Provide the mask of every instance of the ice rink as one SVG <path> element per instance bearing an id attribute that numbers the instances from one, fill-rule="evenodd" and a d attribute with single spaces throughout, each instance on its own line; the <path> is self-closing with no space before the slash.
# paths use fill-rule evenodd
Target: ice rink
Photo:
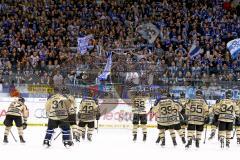
<path id="1" fill-rule="evenodd" d="M 142 142 L 142 134 L 139 134 L 137 142 L 132 141 L 131 129 L 107 129 L 99 128 L 98 133 L 94 133 L 93 141 L 89 142 L 85 140 L 75 144 L 70 149 L 66 149 L 61 142 L 61 137 L 54 141 L 52 141 L 52 146 L 49 148 L 44 148 L 42 144 L 45 133 L 46 127 L 28 127 L 24 136 L 27 143 L 25 144 L 20 144 L 18 138 L 16 127 L 13 127 L 12 131 L 18 141 L 17 144 L 9 134 L 9 144 L 3 144 L 2 140 L 3 136 L 4 127 L 0 126 L 1 143 L 0 147 L 1 159 L 30 159 L 34 160 L 39 159 L 53 159 L 57 160 L 62 159 L 97 160 L 97 159 L 106 160 L 134 160 L 143 159 L 147 160 L 154 159 L 192 159 L 190 160 L 199 159 L 223 159 L 228 160 L 229 158 L 236 160 L 240 158 L 240 146 L 237 146 L 236 139 L 232 140 L 230 149 L 221 149 L 219 144 L 216 139 L 210 141 L 206 141 L 206 144 L 201 143 L 200 148 L 196 150 L 194 143 L 190 149 L 186 150 L 178 137 L 177 139 L 179 145 L 174 148 L 168 132 L 167 133 L 166 145 L 164 148 L 154 143 L 158 135 L 158 130 L 154 128 L 148 130 L 148 138 L 146 142 Z M 54 138 L 59 132 L 57 128 Z"/>

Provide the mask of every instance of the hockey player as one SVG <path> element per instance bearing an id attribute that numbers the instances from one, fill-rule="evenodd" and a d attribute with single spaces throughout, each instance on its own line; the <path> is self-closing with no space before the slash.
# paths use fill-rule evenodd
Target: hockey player
<path id="1" fill-rule="evenodd" d="M 211 126 L 211 133 L 209 139 L 209 140 L 213 139 L 216 133 L 217 128 L 218 124 L 218 123 L 215 118 L 214 113 L 217 105 L 220 101 L 221 100 L 217 100 L 216 102 L 217 103 L 213 105 L 209 110 L 209 116 L 213 117 L 212 118 L 212 120 L 210 124 Z"/>
<path id="2" fill-rule="evenodd" d="M 25 143 L 25 141 L 23 137 L 23 129 L 26 129 L 27 125 L 27 119 L 29 115 L 29 112 L 26 105 L 24 104 L 25 100 L 23 97 L 20 97 L 15 100 L 15 101 L 11 103 L 7 111 L 5 121 L 4 119 L 4 124 L 6 127 L 5 126 L 4 138 L 3 142 L 6 143 L 8 143 L 8 136 L 12 126 L 13 126 L 13 121 L 14 121 L 18 130 L 18 132 L 20 140 L 21 143 Z"/>
<path id="3" fill-rule="evenodd" d="M 183 107 L 179 102 L 175 102 L 174 100 L 175 104 L 173 107 L 174 107 L 172 110 L 172 114 L 174 115 L 171 115 L 176 117 L 175 122 L 172 123 L 175 125 L 174 128 L 178 133 L 182 140 L 183 144 L 187 143 L 186 142 L 185 137 L 185 130 L 183 130 L 181 124 L 181 120 L 182 114 L 181 114 Z"/>
<path id="4" fill-rule="evenodd" d="M 183 143 L 185 143 L 185 139 L 183 134 L 181 133 L 180 118 L 179 113 L 181 110 L 181 105 L 180 105 L 172 100 L 170 94 L 165 95 L 167 96 L 160 98 L 162 99 L 157 99 L 155 103 L 153 108 L 151 108 L 151 112 L 155 113 L 157 117 L 158 128 L 159 130 L 159 135 L 157 140 L 156 143 L 158 143 L 161 141 L 162 141 L 161 146 L 165 146 L 165 131 L 168 129 L 172 138 L 173 144 L 175 146 L 177 145 L 175 131 L 173 130 L 177 130 L 180 134 L 181 139 L 182 138 Z"/>
<path id="5" fill-rule="evenodd" d="M 101 115 L 100 114 L 100 110 L 98 105 L 98 101 L 91 96 L 92 97 L 83 98 L 80 104 L 80 105 L 78 113 L 78 117 L 79 121 L 78 126 L 78 134 L 77 136 L 80 141 L 80 137 L 83 137 L 81 138 L 85 139 L 86 126 L 88 128 L 87 131 L 87 139 L 90 141 L 92 141 L 92 136 L 94 129 L 95 123 L 95 119 L 98 120 L 99 120 Z"/>
<path id="6" fill-rule="evenodd" d="M 64 96 L 58 88 L 55 88 L 54 90 L 55 94 L 50 97 L 49 98 L 47 101 L 45 106 L 46 112 L 48 116 L 48 125 L 45 137 L 43 143 L 44 146 L 49 147 L 51 146 L 51 140 L 55 129 L 59 127 L 61 128 L 62 132 L 62 139 L 64 146 L 68 148 L 69 147 L 73 145 L 73 143 L 71 137 L 70 125 L 69 120 L 69 116 L 71 112 L 71 105 L 69 99 Z"/>
<path id="7" fill-rule="evenodd" d="M 78 127 L 76 123 L 76 112 L 77 108 L 75 104 L 75 99 L 71 94 L 70 96 L 70 92 L 68 88 L 64 87 L 62 90 L 62 94 L 68 99 L 70 107 L 69 114 L 69 121 L 73 134 L 73 139 L 76 139 L 74 140 L 79 141 L 78 137 L 76 136 L 78 132 Z"/>
<path id="8" fill-rule="evenodd" d="M 232 98 L 232 92 L 233 91 L 229 90 L 225 93 L 225 99 L 220 100 L 220 102 L 218 103 L 214 112 L 215 116 L 214 114 L 215 120 L 219 122 L 219 127 L 218 125 L 219 131 L 219 135 L 221 146 L 221 148 L 223 148 L 225 139 L 226 139 L 226 147 L 230 147 L 231 131 L 232 133 L 233 127 L 234 116 L 235 114 L 237 121 L 239 118 L 239 109 L 236 104 L 231 98 Z"/>
<path id="9" fill-rule="evenodd" d="M 186 104 L 188 103 L 188 99 L 185 98 L 185 94 L 186 93 L 182 92 L 180 94 L 180 99 L 178 101 L 182 107 L 182 109 L 180 113 L 181 130 L 181 131 L 185 138 L 185 133 L 187 126 L 186 110 Z"/>
<path id="10" fill-rule="evenodd" d="M 144 95 L 144 93 L 140 91 L 138 91 L 136 92 L 131 94 L 132 109 L 133 117 L 133 131 L 132 129 L 133 137 L 133 141 L 136 141 L 137 139 L 137 132 L 139 125 L 140 123 L 141 125 L 141 126 L 143 134 L 143 141 L 146 141 L 147 135 L 147 118 L 146 105 L 149 98 L 148 96 Z"/>
<path id="11" fill-rule="evenodd" d="M 194 135 L 196 138 L 196 142 L 195 144 L 197 148 L 199 148 L 199 144 L 201 139 L 201 135 L 204 127 L 204 124 L 208 124 L 209 123 L 208 110 L 208 106 L 203 97 L 202 91 L 198 90 L 196 92 L 196 98 L 194 99 L 189 100 L 189 101 L 186 106 L 186 115 L 188 118 L 188 126 L 187 128 L 188 132 L 187 136 L 188 138 L 188 142 L 186 146 L 184 147 L 189 148 L 192 144 L 193 139 Z M 196 131 L 196 135 L 195 135 L 195 131 Z"/>

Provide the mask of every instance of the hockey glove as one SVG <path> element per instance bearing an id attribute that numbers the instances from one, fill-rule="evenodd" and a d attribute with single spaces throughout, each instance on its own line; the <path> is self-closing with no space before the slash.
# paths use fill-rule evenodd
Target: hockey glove
<path id="1" fill-rule="evenodd" d="M 217 128 L 218 124 L 218 121 L 219 115 L 214 115 L 213 122 L 213 126 L 214 124 Z"/>
<path id="2" fill-rule="evenodd" d="M 79 120 L 81 118 L 81 114 L 82 113 L 78 112 L 77 117 Z"/>
<path id="3" fill-rule="evenodd" d="M 69 118 L 70 125 L 76 125 L 76 114 L 70 114 L 68 120 Z"/>
<path id="4" fill-rule="evenodd" d="M 206 117 L 204 120 L 205 125 L 206 124 L 209 124 L 210 119 L 208 118 L 210 117 Z"/>
<path id="5" fill-rule="evenodd" d="M 99 114 L 101 113 L 97 113 L 96 116 L 96 120 L 99 120 L 101 115 Z"/>
<path id="6" fill-rule="evenodd" d="M 235 126 L 240 126 L 240 118 L 238 117 L 236 117 L 235 122 Z"/>
<path id="7" fill-rule="evenodd" d="M 27 127 L 27 123 L 25 121 L 22 125 L 23 129 L 25 130 Z"/>

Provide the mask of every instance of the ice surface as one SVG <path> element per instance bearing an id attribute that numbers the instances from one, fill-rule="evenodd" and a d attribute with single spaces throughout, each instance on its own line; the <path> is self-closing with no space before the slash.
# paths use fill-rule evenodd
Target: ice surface
<path id="1" fill-rule="evenodd" d="M 232 140 L 230 149 L 221 149 L 219 144 L 216 139 L 210 141 L 206 141 L 206 144 L 200 143 L 200 149 L 196 149 L 193 144 L 192 148 L 186 150 L 181 142 L 179 138 L 177 138 L 178 146 L 174 148 L 171 140 L 168 132 L 167 131 L 166 147 L 162 148 L 159 144 L 155 144 L 158 134 L 158 130 L 154 128 L 148 130 L 147 142 L 142 142 L 142 135 L 140 129 L 137 142 L 132 142 L 132 137 L 131 130 L 127 129 L 106 129 L 100 128 L 98 133 L 95 132 L 93 138 L 93 142 L 84 141 L 77 143 L 70 149 L 66 149 L 61 142 L 61 137 L 54 141 L 52 141 L 52 146 L 47 149 L 42 146 L 43 139 L 45 134 L 46 127 L 28 127 L 24 136 L 27 143 L 25 144 L 20 144 L 17 134 L 17 130 L 13 126 L 12 131 L 19 142 L 14 142 L 13 138 L 9 134 L 9 144 L 3 144 L 1 139 L 0 149 L 1 159 L 29 159 L 33 160 L 40 159 L 52 160 L 50 159 L 58 160 L 62 159 L 71 160 L 120 160 L 130 160 L 171 159 L 177 160 L 182 159 L 186 160 L 189 159 L 193 160 L 196 159 L 214 159 L 237 160 L 240 156 L 240 146 L 237 146 L 236 139 Z M 4 127 L 0 126 L 0 133 L 2 139 L 3 137 Z M 60 132 L 57 128 L 55 136 Z"/>

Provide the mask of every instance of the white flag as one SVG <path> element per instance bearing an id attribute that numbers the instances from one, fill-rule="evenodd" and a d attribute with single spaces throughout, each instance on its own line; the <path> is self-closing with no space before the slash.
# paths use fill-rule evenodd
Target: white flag
<path id="1" fill-rule="evenodd" d="M 240 38 L 232 40 L 227 43 L 227 47 L 231 54 L 232 58 L 232 59 L 236 59 L 238 56 L 240 52 Z"/>

